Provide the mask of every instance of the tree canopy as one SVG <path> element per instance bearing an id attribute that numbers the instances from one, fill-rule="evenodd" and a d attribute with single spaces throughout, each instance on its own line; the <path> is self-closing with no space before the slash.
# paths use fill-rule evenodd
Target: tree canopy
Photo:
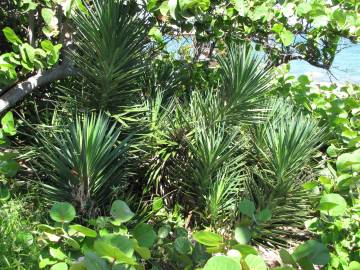
<path id="1" fill-rule="evenodd" d="M 343 48 L 343 40 L 346 39 L 355 44 L 360 38 L 360 3 L 355 0 L 314 0 L 310 1 L 300 0 L 279 1 L 273 0 L 254 0 L 250 1 L 240 0 L 221 1 L 217 0 L 162 0 L 136 1 L 129 0 L 129 5 L 134 13 L 140 11 L 150 22 L 148 35 L 160 48 L 172 40 L 184 40 L 192 46 L 191 62 L 196 63 L 202 55 L 211 61 L 216 50 L 220 52 L 233 40 L 252 41 L 257 50 L 265 51 L 274 66 L 297 59 L 304 60 L 315 66 L 330 70 L 336 54 Z M 76 12 L 86 12 L 85 5 L 91 5 L 89 1 L 75 0 L 15 0 L 8 2 L 0 7 L 0 26 L 2 30 L 0 37 L 0 112 L 5 111 L 35 89 L 71 75 L 77 75 L 74 64 L 65 51 L 71 51 L 74 36 L 79 35 L 73 25 L 73 19 Z"/>

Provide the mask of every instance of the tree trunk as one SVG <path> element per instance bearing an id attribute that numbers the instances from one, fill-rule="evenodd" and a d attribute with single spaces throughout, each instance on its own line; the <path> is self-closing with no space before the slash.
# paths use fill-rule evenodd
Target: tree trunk
<path id="1" fill-rule="evenodd" d="M 36 89 L 40 87 L 44 86 L 54 81 L 63 79 L 71 75 L 75 75 L 75 70 L 71 65 L 67 64 L 62 64 L 52 69 L 45 71 L 40 71 L 33 76 L 23 81 L 18 83 L 14 86 L 9 89 L 3 94 L 0 97 L 0 114 L 4 112 L 15 105 L 19 101 Z"/>

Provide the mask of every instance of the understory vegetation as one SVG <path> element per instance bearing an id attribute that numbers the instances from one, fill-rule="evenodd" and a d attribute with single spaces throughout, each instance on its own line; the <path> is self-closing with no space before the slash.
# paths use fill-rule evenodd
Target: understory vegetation
<path id="1" fill-rule="evenodd" d="M 230 1 L 224 21 L 223 35 L 200 31 L 206 24 L 210 10 L 221 4 L 216 1 L 149 1 L 145 6 L 133 1 L 100 0 L 90 1 L 30 1 L 23 1 L 14 13 L 42 18 L 37 30 L 40 40 L 26 40 L 26 35 L 7 26 L 2 30 L 8 47 L 0 49 L 0 112 L 2 109 L 0 134 L 0 269 L 101 270 L 143 270 L 199 269 L 208 270 L 323 269 L 360 270 L 360 203 L 359 194 L 360 150 L 360 85 L 315 84 L 307 75 L 296 77 L 289 75 L 289 64 L 260 41 L 229 30 L 226 17 L 247 16 L 258 23 L 258 31 L 266 16 L 264 3 L 253 10 L 245 1 Z M 330 12 L 328 6 L 305 1 L 292 1 L 285 15 L 273 14 L 282 24 L 274 24 L 276 41 L 287 47 L 296 39 L 290 30 L 284 29 L 286 14 L 299 3 L 298 17 L 305 16 L 314 25 L 308 34 L 318 34 L 319 41 L 330 29 L 317 18 Z M 349 19 L 343 23 L 342 36 L 355 42 L 359 37 L 359 21 L 351 25 L 354 12 L 359 12 L 359 4 L 348 1 L 328 18 L 340 22 L 339 16 L 348 14 Z M 18 98 L 16 83 L 23 80 L 20 93 L 32 92 L 32 75 L 41 77 L 43 73 L 54 77 L 39 88 L 10 111 L 11 103 Z M 341 36 L 316 57 L 312 53 L 319 45 L 308 45 L 309 62 L 331 66 L 328 59 Z M 193 25 L 190 17 L 199 22 L 194 24 L 196 37 L 191 43 L 177 36 L 177 32 Z M 198 51 L 190 48 L 208 37 L 211 41 L 210 52 L 201 51 L 205 45 L 198 46 Z M 59 69 L 64 68 L 75 76 L 58 75 Z M 11 3 L 7 11 L 0 6 L 0 11 L 10 17 Z M 180 48 L 168 48 L 175 39 Z M 299 52 L 306 54 L 305 49 L 299 47 Z M 7 101 L 11 91 L 16 94 Z"/>

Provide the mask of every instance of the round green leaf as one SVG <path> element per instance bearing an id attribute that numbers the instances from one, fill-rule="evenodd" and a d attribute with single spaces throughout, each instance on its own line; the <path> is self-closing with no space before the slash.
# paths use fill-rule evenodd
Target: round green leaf
<path id="1" fill-rule="evenodd" d="M 106 261 L 95 254 L 96 253 L 91 252 L 87 252 L 85 255 L 84 262 L 85 265 L 87 270 L 106 270 L 110 269 L 107 267 Z"/>
<path id="2" fill-rule="evenodd" d="M 140 247 L 135 239 L 133 239 L 133 243 L 134 249 L 143 259 L 147 260 L 151 258 L 151 253 L 149 248 L 144 247 Z"/>
<path id="3" fill-rule="evenodd" d="M 294 252 L 293 255 L 296 261 L 302 260 L 302 259 L 306 258 L 311 261 L 312 264 L 321 265 L 325 265 L 329 262 L 330 258 L 329 252 L 326 246 L 323 244 L 314 240 L 310 240 L 305 243 L 297 247 Z"/>
<path id="4" fill-rule="evenodd" d="M 22 41 L 20 39 L 13 30 L 9 27 L 5 27 L 3 30 L 4 35 L 7 40 L 11 43 L 15 45 L 22 44 Z"/>
<path id="5" fill-rule="evenodd" d="M 296 7 L 297 14 L 301 16 L 302 15 L 306 14 L 312 10 L 310 9 L 312 9 L 310 4 L 305 2 L 301 3 Z"/>
<path id="6" fill-rule="evenodd" d="M 55 264 L 51 266 L 50 270 L 68 270 L 68 267 L 66 263 L 62 262 Z"/>
<path id="7" fill-rule="evenodd" d="M 270 15 L 268 7 L 264 5 L 260 5 L 262 6 L 257 6 L 254 11 L 252 17 L 253 20 L 258 20 L 262 18 L 268 16 L 266 15 Z"/>
<path id="8" fill-rule="evenodd" d="M 97 237 L 97 235 L 96 231 L 93 230 L 84 226 L 77 224 L 74 225 L 68 226 L 72 229 L 83 234 L 84 235 L 88 237 L 92 237 L 93 238 Z"/>
<path id="9" fill-rule="evenodd" d="M 80 245 L 77 241 L 72 238 L 69 237 L 69 238 L 64 239 L 64 243 L 76 250 L 80 249 L 81 246 Z"/>
<path id="10" fill-rule="evenodd" d="M 332 144 L 327 148 L 326 153 L 331 157 L 335 157 L 337 156 L 338 148 L 337 148 Z"/>
<path id="11" fill-rule="evenodd" d="M 163 199 L 160 197 L 155 197 L 152 204 L 152 210 L 155 211 L 155 212 L 160 210 L 163 206 Z"/>
<path id="12" fill-rule="evenodd" d="M 2 157 L 1 155 L 0 158 L 4 157 L 6 159 L 3 161 L 0 160 L 0 174 L 2 174 L 6 176 L 7 177 L 14 177 L 17 173 L 20 167 L 18 163 L 14 160 L 5 156 L 9 153 L 5 153 Z"/>
<path id="13" fill-rule="evenodd" d="M 313 21 L 312 24 L 315 28 L 322 27 L 326 26 L 328 24 L 329 20 L 328 16 L 326 15 L 318 15 L 320 16 L 316 16 Z"/>
<path id="14" fill-rule="evenodd" d="M 53 220 L 57 222 L 65 223 L 70 222 L 75 218 L 76 214 L 75 208 L 69 203 L 65 202 L 56 202 L 52 207 L 50 211 L 50 215 Z"/>
<path id="15" fill-rule="evenodd" d="M 292 44 L 295 38 L 294 34 L 290 31 L 286 30 L 284 30 L 280 32 L 280 36 L 281 42 L 282 42 L 284 46 L 288 46 Z"/>
<path id="16" fill-rule="evenodd" d="M 219 235 L 215 233 L 207 231 L 198 231 L 193 234 L 193 238 L 198 242 L 206 246 L 210 246 L 214 247 L 219 245 L 223 242 L 223 238 Z"/>
<path id="17" fill-rule="evenodd" d="M 120 262 L 125 263 L 130 265 L 134 265 L 137 263 L 136 262 L 133 258 L 129 257 L 123 252 L 118 248 L 109 243 L 105 240 L 96 240 L 94 243 L 94 249 L 98 255 L 102 256 L 106 256 L 119 261 Z"/>
<path id="18" fill-rule="evenodd" d="M 174 242 L 174 246 L 175 250 L 181 254 L 186 255 L 186 254 L 190 254 L 192 250 L 192 245 L 188 238 L 186 237 L 177 237 Z"/>
<path id="19" fill-rule="evenodd" d="M 352 270 L 360 270 L 360 263 L 356 261 L 352 261 L 351 263 L 350 261 L 349 268 L 347 269 Z"/>
<path id="20" fill-rule="evenodd" d="M 175 227 L 175 233 L 176 237 L 178 237 L 182 236 L 186 237 L 188 236 L 188 232 L 185 228 L 181 227 Z"/>
<path id="21" fill-rule="evenodd" d="M 240 262 L 237 262 L 233 259 L 229 257 L 220 255 L 222 256 L 215 256 L 209 259 L 205 265 L 203 269 L 204 270 L 241 270 Z"/>
<path id="22" fill-rule="evenodd" d="M 344 214 L 346 210 L 347 206 L 347 204 L 345 200 L 341 195 L 335 193 L 331 193 L 329 194 L 324 194 L 321 198 L 318 208 L 318 209 L 322 211 L 323 213 L 328 214 L 331 216 L 340 216 Z"/>
<path id="23" fill-rule="evenodd" d="M 349 153 L 345 153 L 341 155 L 337 158 L 336 165 L 337 170 L 341 172 L 347 172 L 356 171 L 360 170 L 360 149 L 358 149 L 353 152 Z"/>
<path id="24" fill-rule="evenodd" d="M 110 234 L 103 236 L 101 239 L 105 241 L 113 246 L 117 248 L 125 254 L 127 256 L 131 258 L 134 252 L 134 244 L 127 236 L 121 235 Z"/>
<path id="25" fill-rule="evenodd" d="M 169 8 L 168 1 L 163 1 L 165 2 L 162 2 L 159 8 L 160 13 L 164 16 L 166 16 L 169 10 Z"/>
<path id="26" fill-rule="evenodd" d="M 169 234 L 171 230 L 171 227 L 168 225 L 163 225 L 165 226 L 161 226 L 158 231 L 158 236 L 159 238 L 163 238 L 163 239 L 167 237 Z"/>
<path id="27" fill-rule="evenodd" d="M 235 239 L 238 243 L 243 244 L 245 244 L 249 242 L 251 238 L 251 234 L 250 230 L 246 227 L 236 227 L 235 230 Z"/>
<path id="28" fill-rule="evenodd" d="M 177 0 L 168 0 L 168 6 L 170 14 L 173 19 L 176 19 L 176 12 L 177 4 Z"/>
<path id="29" fill-rule="evenodd" d="M 5 185 L 1 183 L 0 184 L 0 201 L 5 201 L 9 199 L 10 197 L 10 193 L 8 188 L 7 185 Z"/>
<path id="30" fill-rule="evenodd" d="M 267 267 L 264 261 L 261 257 L 256 255 L 251 254 L 247 256 L 246 256 L 244 261 L 247 266 L 249 270 L 266 270 L 267 268 Z"/>
<path id="31" fill-rule="evenodd" d="M 157 235 L 153 229 L 153 228 L 151 225 L 143 223 L 139 223 L 135 228 L 133 234 L 134 237 L 138 242 L 140 246 L 151 248 L 157 238 Z"/>
<path id="32" fill-rule="evenodd" d="M 133 213 L 125 202 L 121 200 L 117 200 L 113 202 L 110 213 L 116 220 L 122 222 L 120 223 L 126 222 L 130 220 L 134 217 L 135 214 Z"/>
<path id="33" fill-rule="evenodd" d="M 42 8 L 41 13 L 41 15 L 44 20 L 44 21 L 47 25 L 51 25 L 53 17 L 54 17 L 54 13 L 51 9 L 47 8 Z"/>
<path id="34" fill-rule="evenodd" d="M 47 267 L 45 266 L 54 265 L 56 262 L 57 264 L 57 261 L 53 261 L 48 258 L 42 258 L 44 259 L 40 259 L 39 264 L 39 268 L 41 269 Z"/>
<path id="35" fill-rule="evenodd" d="M 257 250 L 253 247 L 248 245 L 241 244 L 237 244 L 233 246 L 232 245 L 232 249 L 235 249 L 239 251 L 243 257 L 244 257 L 250 254 L 257 255 L 258 255 L 258 254 Z"/>
<path id="36" fill-rule="evenodd" d="M 163 37 L 161 32 L 158 28 L 154 26 L 154 27 L 151 28 L 149 32 L 149 36 L 154 40 L 160 43 L 163 41 Z"/>
<path id="37" fill-rule="evenodd" d="M 54 258 L 60 260 L 64 260 L 68 257 L 59 249 L 61 248 L 54 248 L 50 247 L 49 250 L 50 255 Z"/>
<path id="38" fill-rule="evenodd" d="M 272 214 L 271 210 L 270 210 L 266 208 L 262 210 L 255 215 L 256 221 L 259 223 L 264 223 L 270 220 L 272 216 Z"/>
<path id="39" fill-rule="evenodd" d="M 293 267 L 297 268 L 297 264 L 294 258 L 289 252 L 284 249 L 280 249 L 279 254 L 281 259 L 284 264 L 288 264 L 293 266 Z"/>
<path id="40" fill-rule="evenodd" d="M 252 217 L 255 211 L 255 206 L 253 202 L 249 200 L 245 199 L 239 203 L 239 211 L 243 214 L 249 217 Z"/>
<path id="41" fill-rule="evenodd" d="M 306 190 L 312 190 L 316 188 L 317 186 L 318 188 L 318 182 L 314 181 L 310 181 L 308 182 L 307 182 L 303 184 L 303 188 Z"/>
<path id="42" fill-rule="evenodd" d="M 82 262 L 78 263 L 76 263 L 71 265 L 69 270 L 87 270 L 87 269 L 84 263 Z"/>
<path id="43" fill-rule="evenodd" d="M 12 112 L 7 112 L 3 117 L 1 120 L 2 128 L 5 133 L 11 136 L 16 134 L 15 123 L 14 121 Z"/>

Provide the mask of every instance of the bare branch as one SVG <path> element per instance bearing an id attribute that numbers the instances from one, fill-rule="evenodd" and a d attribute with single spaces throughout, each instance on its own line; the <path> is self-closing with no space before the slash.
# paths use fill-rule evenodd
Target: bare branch
<path id="1" fill-rule="evenodd" d="M 5 92 L 0 98 L 0 113 L 4 112 L 13 106 L 19 101 L 39 87 L 44 86 L 54 81 L 63 79 L 69 76 L 74 75 L 76 72 L 72 65 L 68 65 L 62 64 L 50 70 L 46 71 L 40 71 L 36 74 L 34 76 L 30 77 L 22 82 L 20 82 Z"/>
<path id="2" fill-rule="evenodd" d="M 28 29 L 28 41 L 31 46 L 35 46 L 35 14 L 34 10 L 30 10 L 28 16 L 28 24 L 29 22 Z"/>

